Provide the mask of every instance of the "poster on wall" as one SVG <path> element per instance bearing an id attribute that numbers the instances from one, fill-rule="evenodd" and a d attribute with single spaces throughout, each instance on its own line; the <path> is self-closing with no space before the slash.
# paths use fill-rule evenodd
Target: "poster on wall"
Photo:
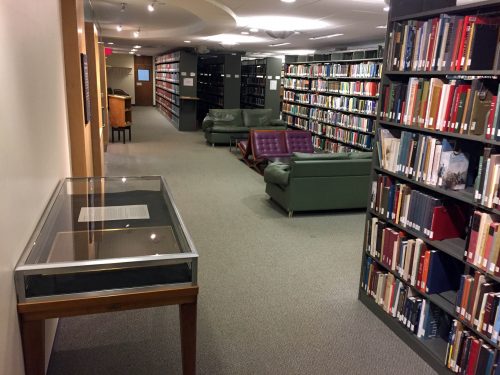
<path id="1" fill-rule="evenodd" d="M 82 79 L 82 83 L 84 103 L 84 121 L 87 125 L 90 121 L 91 112 L 90 105 L 90 93 L 89 84 L 88 63 L 86 54 L 81 53 L 81 63 Z"/>

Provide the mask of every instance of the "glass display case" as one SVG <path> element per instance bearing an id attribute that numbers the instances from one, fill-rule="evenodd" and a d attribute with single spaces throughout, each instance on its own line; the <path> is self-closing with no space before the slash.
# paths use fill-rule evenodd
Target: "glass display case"
<path id="1" fill-rule="evenodd" d="M 153 176 L 149 177 L 126 177 L 72 178 L 61 181 L 53 195 L 28 245 L 22 255 L 15 269 L 15 281 L 19 303 L 34 301 L 52 301 L 71 297 L 108 294 L 112 292 L 131 293 L 150 288 L 174 288 L 197 285 L 197 265 L 198 255 L 173 200 L 164 178 Z"/>

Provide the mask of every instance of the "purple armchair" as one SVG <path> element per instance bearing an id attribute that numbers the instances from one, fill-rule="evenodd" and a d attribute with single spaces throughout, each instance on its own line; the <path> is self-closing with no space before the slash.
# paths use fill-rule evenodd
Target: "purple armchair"
<path id="1" fill-rule="evenodd" d="M 312 136 L 311 132 L 298 130 L 298 131 L 290 130 L 285 132 L 285 137 L 287 149 L 290 154 L 294 152 L 310 153 L 314 153 L 314 148 L 312 142 Z"/>

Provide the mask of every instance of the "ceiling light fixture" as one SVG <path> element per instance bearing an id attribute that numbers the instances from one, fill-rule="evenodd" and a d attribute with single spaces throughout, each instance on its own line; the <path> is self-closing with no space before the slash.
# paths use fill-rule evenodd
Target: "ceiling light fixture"
<path id="1" fill-rule="evenodd" d="M 110 45 L 114 45 L 114 42 L 109 42 L 106 44 Z"/>
<path id="2" fill-rule="evenodd" d="M 137 29 L 139 30 L 133 32 L 133 35 L 135 38 L 139 38 L 140 34 L 140 29 Z"/>
<path id="3" fill-rule="evenodd" d="M 132 48 L 136 48 L 137 49 L 142 47 L 140 45 L 136 45 Z"/>
<path id="4" fill-rule="evenodd" d="M 336 33 L 338 34 L 333 34 L 321 36 L 315 37 L 310 37 L 309 40 L 315 40 L 326 39 L 341 36 L 345 35 L 341 33 Z"/>
<path id="5" fill-rule="evenodd" d="M 133 55 L 135 53 L 131 51 L 128 53 Z"/>
<path id="6" fill-rule="evenodd" d="M 184 43 L 191 43 L 191 41 L 189 40 L 185 40 Z"/>
<path id="7" fill-rule="evenodd" d="M 241 34 L 244 35 L 249 35 L 249 32 L 245 31 L 242 31 Z"/>
<path id="8" fill-rule="evenodd" d="M 307 55 L 314 54 L 315 52 L 315 50 L 298 49 L 296 50 L 283 50 L 275 51 L 286 55 Z"/>
<path id="9" fill-rule="evenodd" d="M 116 28 L 117 31 L 120 32 L 122 31 L 123 27 L 121 25 L 117 25 Z"/>
<path id="10" fill-rule="evenodd" d="M 387 29 L 387 25 L 379 25 L 381 26 L 376 26 L 377 29 Z"/>
<path id="11" fill-rule="evenodd" d="M 309 18 L 284 16 L 254 16 L 250 17 L 237 17 L 237 23 L 239 27 L 245 27 L 250 28 L 250 32 L 254 32 L 253 29 L 259 29 L 269 31 L 295 31 L 319 29 L 331 26 L 326 22 L 321 20 Z"/>
<path id="12" fill-rule="evenodd" d="M 122 2 L 121 5 L 121 12 L 125 12 L 126 7 L 126 3 Z"/>
<path id="13" fill-rule="evenodd" d="M 147 8 L 149 12 L 151 12 L 155 11 L 155 6 L 154 8 L 155 2 L 154 2 L 150 4 L 148 4 Z"/>
<path id="14" fill-rule="evenodd" d="M 289 45 L 292 43 L 288 42 L 284 42 L 286 43 L 271 44 L 268 46 L 275 47 L 287 45 Z"/>
<path id="15" fill-rule="evenodd" d="M 217 34 L 219 35 L 214 35 L 202 38 L 204 40 L 215 42 L 218 42 L 225 45 L 233 45 L 241 43 L 251 43 L 264 42 L 265 39 L 253 36 L 248 35 L 232 34 Z"/>
<path id="16" fill-rule="evenodd" d="M 255 28 L 250 28 L 250 32 L 254 33 L 259 32 L 259 29 Z"/>
<path id="17" fill-rule="evenodd" d="M 288 3 L 293 3 L 297 0 L 281 0 L 281 2 Z"/>
<path id="18" fill-rule="evenodd" d="M 387 6 L 382 9 L 386 12 L 387 12 L 391 9 L 389 8 L 391 7 Z"/>

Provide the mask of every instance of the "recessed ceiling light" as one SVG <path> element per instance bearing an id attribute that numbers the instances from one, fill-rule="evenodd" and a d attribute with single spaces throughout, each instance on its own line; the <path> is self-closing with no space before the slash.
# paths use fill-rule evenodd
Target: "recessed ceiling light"
<path id="1" fill-rule="evenodd" d="M 293 3 L 297 0 L 281 0 L 281 2 L 288 3 Z"/>
<path id="2" fill-rule="evenodd" d="M 255 28 L 250 28 L 250 32 L 257 33 L 255 32 L 259 32 L 259 29 Z"/>
<path id="3" fill-rule="evenodd" d="M 137 49 L 142 47 L 140 45 L 136 45 L 132 48 L 136 48 Z"/>
<path id="4" fill-rule="evenodd" d="M 217 34 L 219 35 L 214 35 L 202 38 L 204 40 L 222 43 L 222 44 L 231 45 L 242 43 L 250 43 L 263 42 L 265 39 L 249 35 L 231 34 Z"/>
<path id="5" fill-rule="evenodd" d="M 141 54 L 137 54 L 136 56 L 141 56 Z"/>
<path id="6" fill-rule="evenodd" d="M 120 32 L 121 32 L 123 28 L 122 27 L 121 25 L 117 25 L 116 28 L 117 31 Z"/>
<path id="7" fill-rule="evenodd" d="M 128 53 L 133 55 L 135 53 L 131 51 Z"/>
<path id="8" fill-rule="evenodd" d="M 254 16 L 250 17 L 237 17 L 237 23 L 239 27 L 249 27 L 252 32 L 254 28 L 272 31 L 295 31 L 319 29 L 329 26 L 327 22 L 315 19 L 299 17 L 279 16 Z"/>
<path id="9" fill-rule="evenodd" d="M 241 34 L 244 35 L 249 35 L 249 32 L 245 31 L 242 31 Z"/>
<path id="10" fill-rule="evenodd" d="M 275 47 L 287 45 L 289 45 L 292 43 L 288 42 L 283 43 L 273 44 L 272 44 L 268 46 Z"/>
<path id="11" fill-rule="evenodd" d="M 150 4 L 148 4 L 147 8 L 149 12 L 153 12 L 155 10 L 154 6 L 154 2 Z"/>
<path id="12" fill-rule="evenodd" d="M 387 6 L 382 9 L 387 12 L 391 9 L 389 8 L 391 7 Z"/>
<path id="13" fill-rule="evenodd" d="M 315 37 L 310 37 L 309 40 L 315 40 L 326 39 L 341 36 L 345 35 L 341 33 L 336 33 L 338 34 L 333 34 L 321 36 Z"/>
<path id="14" fill-rule="evenodd" d="M 184 43 L 191 43 L 191 41 L 187 40 L 185 40 Z"/>
<path id="15" fill-rule="evenodd" d="M 379 25 L 381 26 L 376 26 L 377 29 L 387 29 L 387 25 Z"/>
<path id="16" fill-rule="evenodd" d="M 315 52 L 315 50 L 298 49 L 296 50 L 281 50 L 276 52 L 278 52 L 287 55 L 307 55 L 314 54 Z"/>
<path id="17" fill-rule="evenodd" d="M 294 31 L 294 34 L 300 34 L 300 32 L 298 31 Z"/>
<path id="18" fill-rule="evenodd" d="M 133 36 L 136 38 L 138 38 L 140 34 L 140 31 L 138 30 L 133 32 Z"/>
<path id="19" fill-rule="evenodd" d="M 126 8 L 126 3 L 123 3 L 122 1 L 121 6 L 121 12 L 124 12 Z"/>
<path id="20" fill-rule="evenodd" d="M 114 45 L 114 42 L 109 42 L 106 44 L 110 45 Z"/>
<path id="21" fill-rule="evenodd" d="M 98 44 L 104 44 L 104 42 L 102 41 L 98 41 Z"/>

